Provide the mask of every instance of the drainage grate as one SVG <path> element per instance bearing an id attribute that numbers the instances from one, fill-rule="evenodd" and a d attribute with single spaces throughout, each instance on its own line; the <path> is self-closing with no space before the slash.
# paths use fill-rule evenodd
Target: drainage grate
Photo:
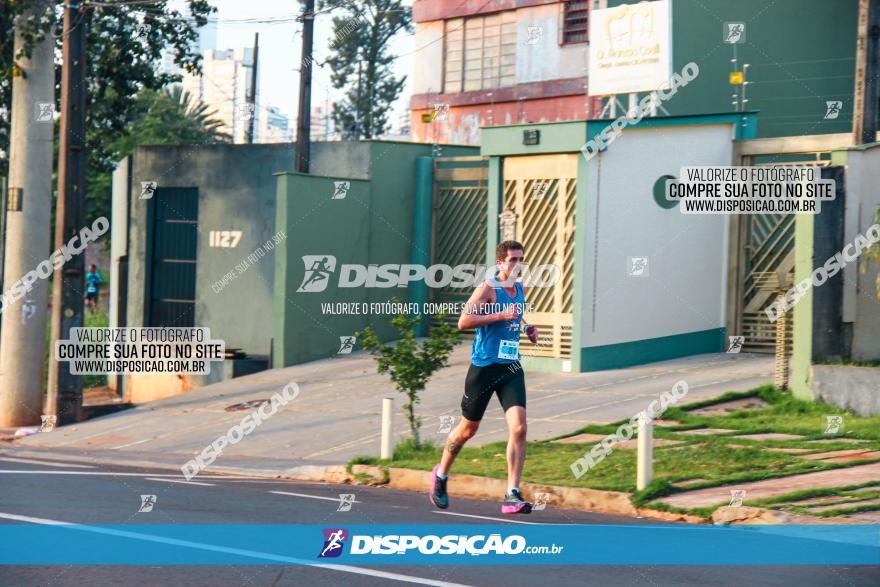
<path id="1" fill-rule="evenodd" d="M 271 399 L 259 399 L 257 400 L 252 400 L 231 405 L 225 408 L 225 411 L 229 412 L 236 411 L 242 411 L 254 409 L 258 408 L 265 404 L 269 404 Z"/>

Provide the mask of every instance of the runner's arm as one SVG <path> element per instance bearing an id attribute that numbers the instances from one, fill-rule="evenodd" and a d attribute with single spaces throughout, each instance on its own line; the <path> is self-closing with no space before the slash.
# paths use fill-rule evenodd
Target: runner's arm
<path id="1" fill-rule="evenodd" d="M 459 320 L 458 325 L 459 330 L 463 330 L 475 328 L 496 322 L 516 319 L 517 314 L 516 309 L 512 306 L 501 312 L 483 315 L 478 314 L 479 308 L 483 303 L 491 303 L 493 299 L 492 293 L 490 287 L 487 283 L 483 283 L 475 290 L 465 306 Z"/>

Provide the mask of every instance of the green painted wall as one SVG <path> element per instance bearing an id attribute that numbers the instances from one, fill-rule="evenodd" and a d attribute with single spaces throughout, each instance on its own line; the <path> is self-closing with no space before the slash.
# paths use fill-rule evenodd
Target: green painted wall
<path id="1" fill-rule="evenodd" d="M 331 201 L 333 182 L 346 178 L 329 178 L 290 173 L 278 175 L 277 227 L 288 235 L 286 246 L 280 247 L 276 257 L 276 281 L 273 366 L 278 367 L 336 354 L 340 345 L 339 337 L 354 334 L 350 316 L 324 315 L 321 303 L 346 302 L 369 302 L 368 290 L 361 288 L 343 289 L 337 288 L 338 270 L 329 278 L 329 283 L 324 291 L 312 293 L 296 292 L 306 275 L 302 255 L 333 255 L 338 263 L 368 263 L 371 246 L 371 233 L 375 229 L 368 211 L 371 204 L 370 185 L 367 181 L 351 180 L 347 198 Z"/>
<path id="2" fill-rule="evenodd" d="M 432 145 L 397 142 L 369 141 L 369 169 L 342 169 L 345 173 L 368 175 L 369 180 L 356 180 L 343 176 L 325 177 L 292 173 L 277 174 L 277 229 L 287 231 L 287 244 L 276 256 L 274 312 L 275 316 L 273 366 L 278 367 L 335 356 L 339 348 L 341 336 L 349 336 L 370 324 L 385 341 L 397 338 L 389 323 L 391 315 L 337 315 L 324 313 L 322 305 L 340 302 L 366 304 L 389 301 L 396 295 L 403 302 L 411 302 L 412 294 L 409 288 L 338 288 L 339 266 L 343 264 L 407 264 L 412 262 L 414 249 L 414 223 L 417 158 L 431 155 Z M 297 292 L 305 277 L 304 255 L 333 255 L 338 266 L 324 292 Z M 443 156 L 478 155 L 476 147 L 443 146 Z M 332 199 L 336 181 L 351 181 L 345 199 Z"/>
<path id="3" fill-rule="evenodd" d="M 583 120 L 574 122 L 540 123 L 486 128 L 482 129 L 481 144 L 481 154 L 485 156 L 498 155 L 527 155 L 578 151 L 583 144 L 586 133 L 586 124 Z M 538 129 L 540 133 L 538 145 L 523 145 L 523 130 Z"/>
<path id="4" fill-rule="evenodd" d="M 709 124 L 730 123 L 735 124 L 736 139 L 751 139 L 756 138 L 757 126 L 757 114 L 753 112 L 744 112 L 739 114 L 724 113 L 670 116 L 661 116 L 650 118 L 644 118 L 636 124 L 629 125 L 625 128 L 642 128 Z M 608 127 L 608 120 L 589 121 L 587 125 L 587 139 L 592 140 Z"/>
<path id="5" fill-rule="evenodd" d="M 793 347 L 791 363 L 790 386 L 796 397 L 811 401 L 814 397 L 810 384 L 810 370 L 812 355 L 812 330 L 813 294 L 811 288 L 793 310 Z M 813 270 L 814 215 L 800 214 L 795 217 L 795 284 L 810 276 Z"/>
<path id="6" fill-rule="evenodd" d="M 731 111 L 732 88 L 727 81 L 734 46 L 723 43 L 724 22 L 744 22 L 746 26 L 745 42 L 736 46 L 739 63 L 749 63 L 748 109 L 759 111 L 759 137 L 849 132 L 851 128 L 858 5 L 857 0 L 671 0 L 673 24 L 673 71 L 678 72 L 691 60 L 700 66 L 700 75 L 663 106 L 672 114 L 693 114 Z M 843 110 L 836 120 L 824 120 L 825 100 L 843 100 Z M 632 1 L 609 0 L 609 6 L 636 3 Z"/>
<path id="7" fill-rule="evenodd" d="M 698 354 L 724 352 L 724 328 L 718 328 L 701 331 L 622 343 L 580 348 L 581 353 L 579 371 L 594 371 L 620 368 Z"/>
<path id="8" fill-rule="evenodd" d="M 493 265 L 496 260 L 495 251 L 499 243 L 500 236 L 499 217 L 502 209 L 503 191 L 502 158 L 494 156 L 489 158 L 487 198 L 488 196 L 487 216 L 486 265 Z"/>

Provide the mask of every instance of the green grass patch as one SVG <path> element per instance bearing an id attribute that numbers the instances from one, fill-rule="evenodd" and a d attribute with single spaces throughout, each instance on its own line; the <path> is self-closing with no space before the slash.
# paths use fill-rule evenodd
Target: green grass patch
<path id="1" fill-rule="evenodd" d="M 687 488 L 692 489 L 730 483 L 758 480 L 832 468 L 828 464 L 796 458 L 784 453 L 770 453 L 755 447 L 736 449 L 728 447 L 723 440 L 708 438 L 698 442 L 677 447 L 659 447 L 654 450 L 654 482 L 666 491 L 665 495 L 673 492 L 672 483 L 701 477 L 706 482 Z M 579 479 L 575 479 L 569 465 L 591 449 L 592 444 L 563 444 L 548 442 L 534 442 L 528 444 L 522 480 L 529 482 L 635 493 L 636 450 L 616 449 L 600 463 Z M 507 477 L 506 442 L 496 442 L 479 447 L 466 447 L 458 454 L 454 469 L 456 473 L 503 479 Z M 440 458 L 441 447 L 428 446 L 416 449 L 410 445 L 396 450 L 392 462 L 366 457 L 357 457 L 352 463 L 384 465 L 430 471 Z M 655 488 L 640 498 L 642 504 L 658 495 Z"/>
<path id="2" fill-rule="evenodd" d="M 683 423 L 676 427 L 654 427 L 654 437 L 684 441 L 677 446 L 654 446 L 654 479 L 649 488 L 636 492 L 636 450 L 615 448 L 607 457 L 579 479 L 575 479 L 570 464 L 590 451 L 597 441 L 584 443 L 528 442 L 523 478 L 525 482 L 633 493 L 633 504 L 682 514 L 688 511 L 663 504 L 657 499 L 679 492 L 855 466 L 871 461 L 832 463 L 804 459 L 795 454 L 764 450 L 771 447 L 810 448 L 812 452 L 857 448 L 880 448 L 880 417 L 863 418 L 830 405 L 799 400 L 766 384 L 746 392 L 727 393 L 717 398 L 669 408 L 661 417 Z M 467 446 L 457 456 L 454 473 L 505 479 L 507 475 L 506 442 L 495 442 L 480 446 Z M 427 470 L 431 470 L 440 459 L 442 447 L 426 444 L 416 447 L 409 441 L 398 446 L 391 462 L 369 457 L 358 457 L 351 462 Z M 723 402 L 756 396 L 770 404 L 766 408 L 735 411 L 727 415 L 704 416 L 691 414 L 691 410 Z M 860 439 L 862 443 L 808 443 L 808 439 L 835 438 L 824 434 L 826 415 L 844 414 L 845 437 Z M 731 438 L 735 433 L 780 432 L 805 436 L 803 440 L 760 440 Z M 590 424 L 558 438 L 565 438 L 584 433 L 608 436 L 628 419 L 610 424 Z M 785 496 L 785 500 L 748 501 L 749 505 L 766 506 L 791 502 L 796 494 L 814 497 L 836 494 L 832 491 L 819 489 Z M 681 433 L 686 430 L 703 427 L 729 429 L 737 432 L 722 435 L 688 436 Z M 689 512 L 708 517 L 715 508 L 701 508 Z M 673 484 L 694 479 L 703 480 L 682 488 Z M 848 486 L 837 491 L 859 490 L 862 486 Z"/>
<path id="3" fill-rule="evenodd" d="M 809 504 L 817 506 L 838 505 L 844 506 L 851 502 L 880 497 L 880 481 L 872 481 L 867 483 L 828 488 L 821 488 L 802 490 L 778 496 L 744 502 L 749 505 L 787 511 L 791 513 L 813 515 L 827 517 L 840 515 L 840 508 L 823 512 L 811 511 L 808 505 L 798 503 L 810 499 L 824 497 L 839 497 L 840 499 L 818 504 Z M 880 508 L 880 504 L 869 505 L 865 506 L 856 506 L 856 508 L 841 508 L 846 510 L 861 511 L 868 511 Z"/>
<path id="4" fill-rule="evenodd" d="M 728 394 L 709 402 L 700 402 L 680 407 L 671 407 L 663 414 L 664 418 L 680 421 L 683 426 L 670 429 L 675 432 L 687 428 L 699 427 L 732 429 L 740 433 L 757 433 L 772 432 L 803 435 L 809 439 L 835 438 L 824 433 L 827 415 L 844 415 L 844 433 L 836 437 L 854 438 L 880 441 L 880 416 L 868 417 L 859 417 L 851 412 L 825 403 L 805 401 L 793 397 L 790 393 L 777 390 L 771 385 L 766 385 L 741 394 Z M 692 410 L 743 397 L 758 397 L 768 402 L 771 406 L 761 409 L 739 410 L 726 415 L 703 416 L 691 414 Z"/>
<path id="5" fill-rule="evenodd" d="M 108 327 L 109 323 L 109 315 L 106 309 L 99 305 L 97 309 L 94 313 L 88 308 L 84 308 L 84 327 Z M 88 389 L 94 387 L 102 387 L 107 385 L 107 375 L 83 375 L 83 388 Z"/>
<path id="6" fill-rule="evenodd" d="M 94 313 L 88 308 L 84 307 L 84 327 L 97 327 L 106 328 L 109 324 L 109 317 L 108 310 L 99 304 L 97 309 Z M 87 389 L 95 387 L 102 387 L 107 385 L 107 375 L 83 375 L 83 389 Z M 51 345 L 51 319 L 47 322 L 46 337 L 46 343 L 45 364 L 49 365 L 50 361 L 54 361 L 54 351 Z"/>
<path id="7" fill-rule="evenodd" d="M 880 361 L 839 361 L 819 360 L 816 364 L 822 365 L 835 366 L 867 367 L 870 368 L 880 368 Z"/>

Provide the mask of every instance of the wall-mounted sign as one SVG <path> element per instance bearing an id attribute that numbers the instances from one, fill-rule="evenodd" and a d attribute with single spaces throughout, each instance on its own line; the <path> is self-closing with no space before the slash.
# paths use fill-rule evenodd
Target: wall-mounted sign
<path id="1" fill-rule="evenodd" d="M 671 77 L 671 31 L 670 2 L 665 0 L 625 4 L 612 8 L 591 10 L 589 28 L 589 48 L 588 95 L 611 95 L 655 90 Z"/>
<path id="2" fill-rule="evenodd" d="M 513 210 L 506 208 L 499 216 L 499 224 L 501 241 L 516 240 L 517 215 Z"/>
<path id="3" fill-rule="evenodd" d="M 539 144 L 540 140 L 540 130 L 535 129 L 523 130 L 523 145 L 535 145 Z"/>
<path id="4" fill-rule="evenodd" d="M 209 231 L 209 247 L 231 248 L 235 248 L 238 244 L 242 236 L 242 231 Z"/>

